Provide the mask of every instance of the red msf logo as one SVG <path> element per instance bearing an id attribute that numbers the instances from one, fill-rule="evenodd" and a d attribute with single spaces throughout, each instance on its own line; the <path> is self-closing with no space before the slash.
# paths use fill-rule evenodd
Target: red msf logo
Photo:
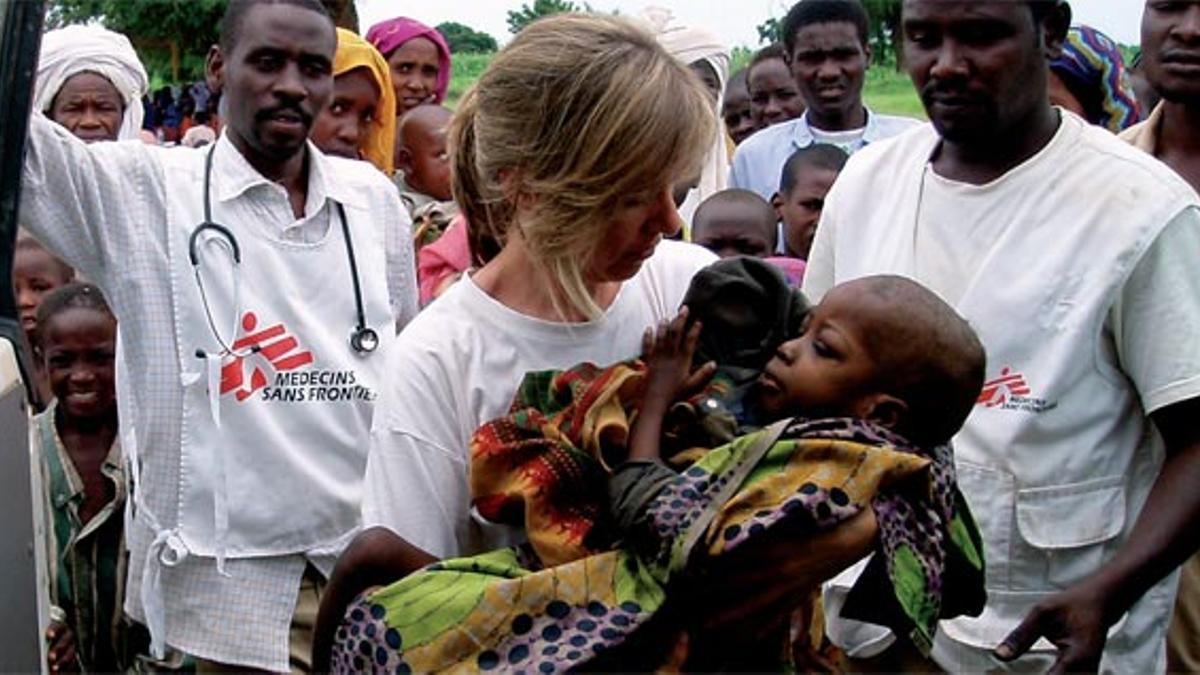
<path id="1" fill-rule="evenodd" d="M 237 402 L 243 402 L 257 391 L 267 386 L 270 381 L 264 367 L 276 373 L 294 370 L 313 363 L 314 357 L 310 351 L 301 350 L 297 339 L 289 334 L 282 323 L 258 330 L 258 318 L 253 312 L 247 312 L 242 319 L 242 336 L 232 346 L 234 352 L 253 351 L 249 357 L 236 356 L 222 367 L 220 392 L 222 396 L 234 392 Z M 246 379 L 247 360 L 259 356 L 250 370 L 248 383 Z"/>
<path id="2" fill-rule="evenodd" d="M 1008 368 L 1004 368 L 1001 372 L 999 377 L 984 384 L 981 394 L 976 402 L 990 408 L 1006 405 L 1012 397 L 1026 397 L 1030 395 L 1031 391 L 1025 378 L 1021 373 L 1012 371 Z"/>

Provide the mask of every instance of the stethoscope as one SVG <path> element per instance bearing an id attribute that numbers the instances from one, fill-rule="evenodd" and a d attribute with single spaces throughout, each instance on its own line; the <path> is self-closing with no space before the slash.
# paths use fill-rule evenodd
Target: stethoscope
<path id="1" fill-rule="evenodd" d="M 211 214 L 211 202 L 210 187 L 213 155 L 217 144 L 213 144 L 206 156 L 204 183 L 204 221 L 194 228 L 189 238 L 189 258 L 200 293 L 204 310 L 210 330 L 222 349 L 222 355 L 244 358 L 260 350 L 257 345 L 245 350 L 236 350 L 222 336 L 213 317 L 200 270 L 198 250 L 201 235 L 208 231 L 220 237 L 229 249 L 233 260 L 235 319 L 232 334 L 236 335 L 236 326 L 241 315 L 239 270 L 242 261 L 240 247 L 234 234 L 226 227 L 213 221 Z M 367 326 L 356 259 L 343 205 L 335 201 L 344 238 L 354 291 L 357 316 L 356 325 L 349 338 L 350 345 L 355 352 L 364 355 L 375 351 L 379 344 L 379 337 L 376 331 Z M 209 356 L 202 350 L 196 350 L 200 359 Z"/>

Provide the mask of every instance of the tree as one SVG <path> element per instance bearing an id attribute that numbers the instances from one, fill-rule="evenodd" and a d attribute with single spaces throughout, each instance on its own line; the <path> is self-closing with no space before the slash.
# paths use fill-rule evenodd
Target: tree
<path id="1" fill-rule="evenodd" d="M 452 53 L 488 53 L 495 52 L 498 48 L 497 40 L 488 34 L 475 30 L 465 25 L 454 22 L 445 22 L 435 27 L 446 40 Z"/>
<path id="2" fill-rule="evenodd" d="M 756 26 L 760 44 L 763 45 L 770 45 L 782 41 L 782 36 L 780 35 L 781 27 L 781 21 L 777 18 L 773 17 Z"/>
<path id="3" fill-rule="evenodd" d="M 868 38 L 873 51 L 873 60 L 876 64 L 900 66 L 902 49 L 901 18 L 901 2 L 897 0 L 863 0 L 870 18 L 870 34 Z"/>
<path id="4" fill-rule="evenodd" d="M 50 0 L 47 14 L 47 26 L 53 28 L 99 20 L 106 28 L 126 35 L 147 62 L 169 63 L 171 82 L 201 78 L 202 72 L 191 72 L 197 62 L 196 58 L 186 59 L 190 66 L 185 73 L 182 68 L 185 55 L 202 57 L 217 40 L 217 26 L 228 0 L 145 0 L 133 2 L 126 0 Z"/>
<path id="5" fill-rule="evenodd" d="M 532 7 L 527 3 L 523 4 L 520 10 L 512 10 L 507 12 L 507 24 L 511 33 L 515 34 L 529 24 L 543 17 L 559 13 L 590 11 L 588 5 L 580 6 L 570 0 L 534 0 Z"/>
<path id="6" fill-rule="evenodd" d="M 49 0 L 46 26 L 53 28 L 99 20 L 106 28 L 126 35 L 138 51 L 148 69 L 161 69 L 152 74 L 174 83 L 197 80 L 203 77 L 204 58 L 211 46 L 217 42 L 219 21 L 229 0 Z M 353 0 L 322 0 L 338 26 L 357 31 L 358 18 Z"/>

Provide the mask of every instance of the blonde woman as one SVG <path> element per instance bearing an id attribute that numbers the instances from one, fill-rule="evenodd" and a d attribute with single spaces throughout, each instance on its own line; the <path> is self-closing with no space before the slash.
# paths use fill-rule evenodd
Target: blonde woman
<path id="1" fill-rule="evenodd" d="M 715 258 L 697 247 L 663 240 L 682 226 L 672 199 L 672 184 L 697 171 L 712 128 L 709 98 L 696 78 L 661 49 L 651 36 L 622 19 L 568 15 L 544 21 L 522 32 L 498 57 L 461 104 L 451 127 L 455 198 L 472 224 L 505 240 L 499 255 L 453 288 L 406 329 L 390 366 L 395 379 L 380 401 L 368 467 L 364 524 L 383 526 L 438 558 L 476 552 L 500 541 L 471 526 L 466 470 L 468 441 L 478 425 L 506 413 L 521 378 L 529 371 L 567 367 L 583 361 L 608 363 L 637 355 L 643 329 L 675 314 L 692 275 Z"/>
<path id="2" fill-rule="evenodd" d="M 498 55 L 475 87 L 460 103 L 450 133 L 455 198 L 472 226 L 503 240 L 502 250 L 484 266 L 455 285 L 404 329 L 389 365 L 394 378 L 378 403 L 366 479 L 364 525 L 380 527 L 361 536 L 339 564 L 355 581 L 335 573 L 321 616 L 336 625 L 346 602 L 365 586 L 395 580 L 397 572 L 440 558 L 469 554 L 511 542 L 516 535 L 471 521 L 467 475 L 468 441 L 478 425 L 505 414 L 525 372 L 568 367 L 581 362 L 610 363 L 638 355 L 644 329 L 675 315 L 693 274 L 717 259 L 694 245 L 664 240 L 682 227 L 673 202 L 672 185 L 698 173 L 714 130 L 711 98 L 697 77 L 663 50 L 652 35 L 622 18 L 560 14 L 527 27 Z"/>

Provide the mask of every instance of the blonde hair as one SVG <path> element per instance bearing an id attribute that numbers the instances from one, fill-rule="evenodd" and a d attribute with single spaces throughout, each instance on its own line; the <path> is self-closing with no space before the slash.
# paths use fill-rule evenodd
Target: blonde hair
<path id="1" fill-rule="evenodd" d="M 448 135 L 452 158 L 453 192 L 471 227 L 502 241 L 510 227 L 517 227 L 534 262 L 558 284 L 553 301 L 561 309 L 560 301 L 587 317 L 596 318 L 602 313 L 585 286 L 584 271 L 594 255 L 602 255 L 612 210 L 623 196 L 661 187 L 698 173 L 716 126 L 710 97 L 696 77 L 661 48 L 652 35 L 626 19 L 600 15 L 560 14 L 529 25 L 498 54 L 475 86 L 462 98 Z M 517 220 L 517 200 L 524 206 Z"/>

